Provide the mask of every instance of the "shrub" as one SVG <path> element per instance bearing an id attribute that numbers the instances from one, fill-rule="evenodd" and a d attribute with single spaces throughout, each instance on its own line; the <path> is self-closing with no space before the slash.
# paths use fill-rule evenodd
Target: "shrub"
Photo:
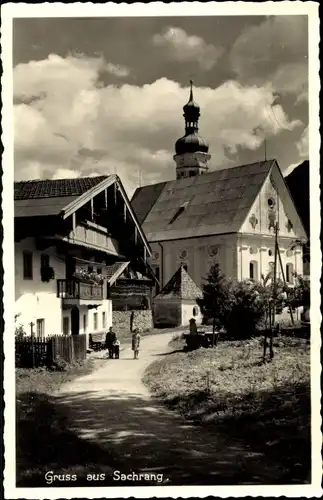
<path id="1" fill-rule="evenodd" d="M 53 371 L 67 371 L 70 366 L 70 364 L 62 358 L 59 356 L 57 356 L 52 364 L 50 368 L 52 372 Z"/>
<path id="2" fill-rule="evenodd" d="M 225 322 L 225 327 L 229 336 L 236 339 L 250 338 L 255 332 L 260 320 L 264 318 L 266 311 L 266 303 L 259 291 L 259 285 L 248 280 L 242 281 L 233 281 L 229 284 L 230 310 Z"/>

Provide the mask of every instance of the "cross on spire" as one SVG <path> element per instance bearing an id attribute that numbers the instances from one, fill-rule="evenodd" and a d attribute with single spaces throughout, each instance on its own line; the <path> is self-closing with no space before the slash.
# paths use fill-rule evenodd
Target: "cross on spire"
<path id="1" fill-rule="evenodd" d="M 192 79 L 189 81 L 190 85 L 190 100 L 193 100 L 193 81 Z"/>

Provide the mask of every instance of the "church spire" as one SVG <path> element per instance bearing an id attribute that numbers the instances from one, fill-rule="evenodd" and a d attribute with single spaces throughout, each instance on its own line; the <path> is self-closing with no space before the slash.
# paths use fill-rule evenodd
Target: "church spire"
<path id="1" fill-rule="evenodd" d="M 189 101 L 193 101 L 193 80 L 190 80 L 190 97 Z"/>
<path id="2" fill-rule="evenodd" d="M 183 106 L 185 125 L 185 135 L 176 142 L 175 149 L 176 153 L 174 157 L 176 164 L 176 175 L 177 179 L 201 174 L 208 170 L 207 162 L 210 158 L 208 151 L 209 146 L 206 140 L 199 136 L 198 131 L 198 125 L 200 114 L 200 106 L 194 101 L 193 90 L 193 81 L 190 79 L 190 84 L 189 101 Z"/>
<path id="3" fill-rule="evenodd" d="M 190 80 L 190 94 L 188 103 L 183 107 L 185 123 L 185 134 L 187 135 L 198 131 L 198 122 L 200 115 L 200 108 L 198 104 L 194 101 L 193 94 L 193 82 L 194 81 Z"/>

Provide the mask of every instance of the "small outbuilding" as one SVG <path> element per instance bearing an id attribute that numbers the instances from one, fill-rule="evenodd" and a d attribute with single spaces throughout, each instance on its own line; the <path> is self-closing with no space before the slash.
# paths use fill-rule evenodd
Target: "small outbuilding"
<path id="1" fill-rule="evenodd" d="M 157 327 L 188 326 L 193 317 L 198 325 L 202 323 L 202 315 L 199 307 L 196 301 L 198 298 L 202 298 L 202 292 L 182 265 L 173 276 L 157 296 L 153 299 L 153 309 L 154 325 Z"/>

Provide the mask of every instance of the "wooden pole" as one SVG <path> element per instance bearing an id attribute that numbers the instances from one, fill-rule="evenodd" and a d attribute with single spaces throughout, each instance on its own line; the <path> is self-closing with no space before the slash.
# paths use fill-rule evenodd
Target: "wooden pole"
<path id="1" fill-rule="evenodd" d="M 117 202 L 117 186 L 115 181 L 114 186 L 114 203 L 116 206 Z"/>
<path id="2" fill-rule="evenodd" d="M 91 205 L 91 219 L 93 222 L 94 218 L 94 208 L 93 199 L 92 197 L 90 201 Z"/>
<path id="3" fill-rule="evenodd" d="M 270 328 L 270 359 L 273 359 L 274 355 L 273 348 L 273 330 L 275 326 L 275 317 L 276 301 L 277 289 L 276 291 L 277 283 L 277 259 L 278 237 L 278 224 L 276 221 L 275 230 L 275 243 L 274 264 L 273 289 L 273 293 L 272 295 L 273 301 L 273 306 L 271 323 Z"/>
<path id="4" fill-rule="evenodd" d="M 277 246 L 277 251 L 279 259 L 280 266 L 283 280 L 283 282 L 286 288 L 287 285 L 285 277 L 285 275 L 282 262 L 281 256 L 278 245 Z M 290 303 L 288 304 L 291 318 L 292 323 L 294 326 L 294 319 L 291 306 Z"/>

